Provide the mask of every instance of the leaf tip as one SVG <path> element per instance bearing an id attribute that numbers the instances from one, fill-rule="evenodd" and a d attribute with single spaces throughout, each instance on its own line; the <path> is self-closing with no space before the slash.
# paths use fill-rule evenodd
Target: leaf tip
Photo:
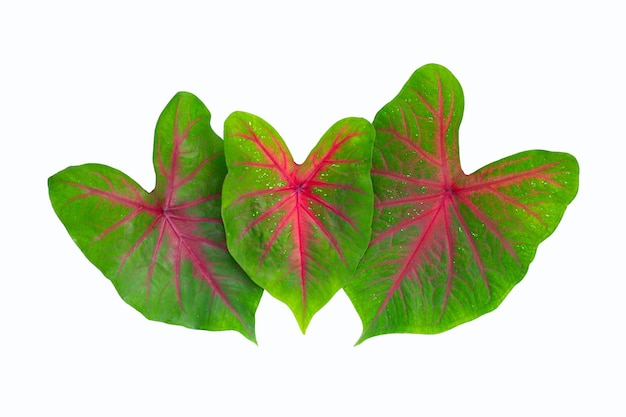
<path id="1" fill-rule="evenodd" d="M 302 334 L 305 335 L 309 324 L 311 320 L 311 317 L 306 315 L 306 311 L 305 313 L 303 310 L 302 315 L 296 316 L 299 328 Z"/>
<path id="2" fill-rule="evenodd" d="M 251 334 L 242 333 L 243 336 L 250 341 L 255 345 L 258 347 L 259 345 L 254 331 L 253 330 Z"/>
<path id="3" fill-rule="evenodd" d="M 358 340 L 354 343 L 353 347 L 357 347 L 363 343 L 363 342 L 368 338 L 363 336 L 365 335 L 361 335 Z"/>

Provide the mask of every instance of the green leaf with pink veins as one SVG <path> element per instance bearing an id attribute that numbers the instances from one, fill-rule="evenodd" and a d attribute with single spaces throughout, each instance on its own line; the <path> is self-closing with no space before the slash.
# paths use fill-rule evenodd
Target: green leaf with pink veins
<path id="1" fill-rule="evenodd" d="M 303 164 L 295 163 L 285 143 L 276 131 L 261 118 L 237 111 L 227 118 L 225 125 L 225 149 L 228 172 L 223 189 L 223 216 L 229 249 L 234 257 L 253 280 L 275 297 L 288 305 L 294 314 L 302 331 L 305 331 L 311 319 L 351 277 L 370 240 L 373 198 L 370 174 L 372 146 L 375 133 L 370 123 L 363 119 L 349 118 L 337 122 L 324 135 Z"/>
<path id="2" fill-rule="evenodd" d="M 516 284 L 524 277 L 540 243 L 554 231 L 577 192 L 579 169 L 576 159 L 567 153 L 534 150 L 519 153 L 490 164 L 467 176 L 462 170 L 459 157 L 458 132 L 463 110 L 464 100 L 460 84 L 448 70 L 438 65 L 426 65 L 415 72 L 397 96 L 375 116 L 376 138 L 373 155 L 372 177 L 375 199 L 372 239 L 353 280 L 344 288 L 363 321 L 363 332 L 358 342 L 384 333 L 438 333 L 473 319 L 496 308 Z"/>
<path id="3" fill-rule="evenodd" d="M 200 100 L 188 93 L 178 93 L 163 110 L 156 127 L 153 158 L 156 180 L 155 190 L 149 194 L 124 173 L 105 165 L 91 164 L 70 167 L 49 178 L 49 193 L 53 208 L 75 242 L 85 255 L 113 284 L 122 298 L 149 319 L 205 330 L 236 330 L 252 341 L 256 341 L 254 315 L 263 290 L 254 284 L 228 253 L 221 215 L 221 189 L 226 172 L 222 141 L 210 128 L 210 113 Z"/>

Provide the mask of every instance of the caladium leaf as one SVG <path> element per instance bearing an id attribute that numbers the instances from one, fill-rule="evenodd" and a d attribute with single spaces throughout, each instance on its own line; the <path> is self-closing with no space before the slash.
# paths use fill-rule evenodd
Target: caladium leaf
<path id="1" fill-rule="evenodd" d="M 75 242 L 89 260 L 111 280 L 121 297 L 149 319 L 205 330 L 236 330 L 255 342 L 254 315 L 263 290 L 253 283 L 228 253 L 221 215 L 221 189 L 226 172 L 222 141 L 210 127 L 210 113 L 200 100 L 188 93 L 178 93 L 163 111 L 156 126 L 153 159 L 156 176 L 156 188 L 149 194 L 127 175 L 111 167 L 95 164 L 70 167 L 49 178 L 49 193 L 53 208 Z"/>
<path id="2" fill-rule="evenodd" d="M 375 196 L 372 240 L 353 279 L 345 289 L 361 318 L 364 328 L 359 343 L 372 336 L 387 333 L 439 333 L 495 309 L 508 293 L 524 276 L 539 244 L 554 231 L 568 205 L 577 194 L 579 169 L 576 159 L 568 154 L 536 150 L 519 153 L 488 165 L 470 175 L 463 174 L 459 160 L 458 133 L 464 102 L 460 84 L 448 70 L 438 65 L 427 65 L 417 70 L 396 97 L 377 114 L 374 121 L 377 134 L 373 154 L 372 178 Z"/>
<path id="3" fill-rule="evenodd" d="M 350 118 L 339 121 L 326 132 L 303 164 L 295 163 L 285 143 L 276 131 L 261 118 L 237 111 L 227 118 L 225 125 L 225 149 L 228 172 L 223 189 L 223 217 L 227 235 L 228 246 L 233 256 L 254 281 L 289 306 L 304 333 L 314 314 L 325 305 L 352 275 L 369 242 L 373 207 L 373 195 L 370 175 L 372 146 L 375 133 L 370 123 L 363 119 Z"/>

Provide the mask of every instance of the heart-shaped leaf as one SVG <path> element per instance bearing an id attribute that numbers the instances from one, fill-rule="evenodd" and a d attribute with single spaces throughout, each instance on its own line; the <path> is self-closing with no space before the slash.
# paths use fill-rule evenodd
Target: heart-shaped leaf
<path id="1" fill-rule="evenodd" d="M 255 342 L 254 317 L 262 292 L 247 276 L 228 253 L 221 216 L 221 189 L 226 172 L 222 141 L 210 127 L 210 113 L 198 98 L 188 93 L 178 93 L 162 112 L 156 127 L 153 158 L 156 175 L 156 188 L 148 194 L 137 183 L 120 171 L 104 165 L 92 164 L 70 167 L 49 178 L 49 193 L 54 210 L 86 257 L 110 279 L 123 299 L 150 319 L 194 328 L 212 330 L 235 329 Z"/>
<path id="2" fill-rule="evenodd" d="M 363 119 L 351 118 L 341 120 L 328 130 L 302 165 L 296 164 L 283 140 L 267 122 L 255 116 L 237 111 L 227 118 L 225 125 L 225 149 L 228 171 L 223 190 L 223 215 L 229 249 L 234 257 L 254 281 L 291 308 L 303 333 L 316 312 L 324 306 L 352 275 L 369 242 L 373 207 L 373 196 L 370 174 L 372 146 L 375 133 L 370 123 Z"/>
<path id="3" fill-rule="evenodd" d="M 460 84 L 448 70 L 438 65 L 427 65 L 417 70 L 397 96 L 376 115 L 374 125 L 376 129 L 372 173 L 375 201 L 372 241 L 353 279 L 345 289 L 361 318 L 364 328 L 359 343 L 372 336 L 387 333 L 435 333 L 444 331 L 495 309 L 509 292 L 524 276 L 539 244 L 554 231 L 568 205 L 577 194 L 579 169 L 576 159 L 568 154 L 535 150 L 520 153 L 491 164 L 470 175 L 465 175 L 461 170 L 458 146 L 458 132 L 463 110 L 463 95 Z"/>

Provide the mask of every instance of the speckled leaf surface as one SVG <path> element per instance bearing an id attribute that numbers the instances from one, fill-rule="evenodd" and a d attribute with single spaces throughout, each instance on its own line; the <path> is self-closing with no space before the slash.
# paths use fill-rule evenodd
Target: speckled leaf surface
<path id="1" fill-rule="evenodd" d="M 251 114 L 236 111 L 225 122 L 225 148 L 228 171 L 223 190 L 223 215 L 229 249 L 234 257 L 254 281 L 289 306 L 304 333 L 312 318 L 351 277 L 370 240 L 373 205 L 373 195 L 370 174 L 374 128 L 364 119 L 350 118 L 339 121 L 326 132 L 303 164 L 296 164 L 282 138 L 267 122 Z"/>
<path id="2" fill-rule="evenodd" d="M 105 165 L 91 164 L 70 167 L 49 178 L 49 193 L 53 208 L 75 242 L 85 255 L 113 284 L 122 298 L 149 319 L 205 330 L 236 330 L 255 342 L 254 315 L 262 293 L 261 289 L 251 281 L 228 253 L 221 215 L 221 189 L 226 172 L 222 141 L 210 128 L 210 113 L 196 97 L 188 93 L 178 93 L 162 112 L 156 127 L 153 159 L 156 176 L 156 188 L 149 194 L 124 173 Z"/>
<path id="3" fill-rule="evenodd" d="M 386 333 L 436 333 L 444 331 L 495 309 L 516 284 L 524 277 L 540 243 L 553 232 L 577 192 L 579 167 L 574 157 L 568 154 L 538 150 L 522 152 L 488 165 L 468 176 L 462 171 L 459 157 L 458 134 L 464 103 L 461 86 L 452 74 L 442 66 L 430 64 L 417 70 L 395 98 L 376 115 L 374 122 L 377 134 L 373 154 L 372 178 L 375 200 L 372 240 L 354 278 L 345 289 L 361 318 L 364 327 L 359 343 L 370 337 Z"/>

